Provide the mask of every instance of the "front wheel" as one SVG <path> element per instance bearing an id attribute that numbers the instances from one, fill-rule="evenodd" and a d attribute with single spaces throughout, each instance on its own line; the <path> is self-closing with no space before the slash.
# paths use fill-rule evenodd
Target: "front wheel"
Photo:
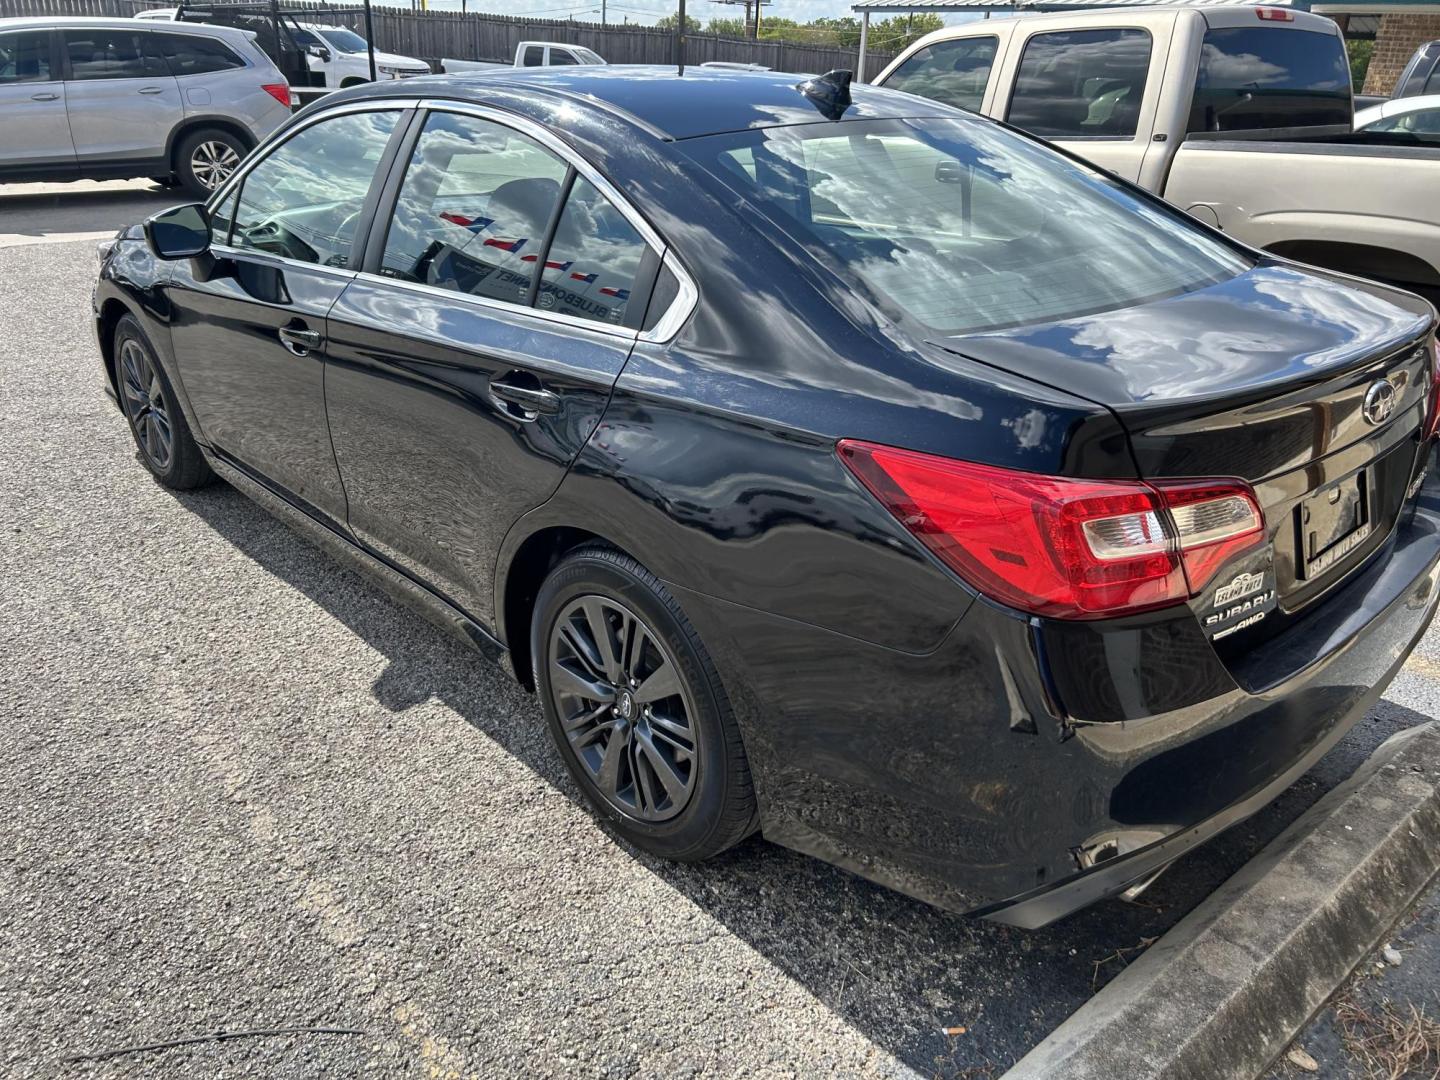
<path id="1" fill-rule="evenodd" d="M 720 853 L 746 837 L 757 826 L 756 804 L 746 756 L 726 695 L 706 650 L 674 599 L 657 579 L 633 559 L 605 546 L 586 546 L 566 557 L 544 582 L 536 601 L 530 634 L 536 684 L 553 737 L 570 772 L 595 810 L 629 841 L 655 855 L 693 862 Z"/>
<path id="2" fill-rule="evenodd" d="M 199 198 L 205 198 L 227 180 L 239 166 L 248 150 L 237 136 L 217 128 L 195 131 L 183 139 L 176 153 L 176 175 L 182 186 Z"/>
<path id="3" fill-rule="evenodd" d="M 116 380 L 119 396 L 142 462 L 162 485 L 173 489 L 192 489 L 211 482 L 216 478 L 191 434 L 173 389 L 144 332 L 133 316 L 127 314 L 119 320 L 114 337 Z"/>

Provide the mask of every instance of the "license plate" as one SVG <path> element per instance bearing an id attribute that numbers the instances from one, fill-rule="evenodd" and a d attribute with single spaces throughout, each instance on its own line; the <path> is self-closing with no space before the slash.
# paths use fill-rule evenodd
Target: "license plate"
<path id="1" fill-rule="evenodd" d="M 1361 472 L 1318 491 L 1302 503 L 1299 509 L 1302 564 L 1304 578 L 1309 581 L 1327 572 L 1366 541 L 1372 528 L 1368 471 Z"/>

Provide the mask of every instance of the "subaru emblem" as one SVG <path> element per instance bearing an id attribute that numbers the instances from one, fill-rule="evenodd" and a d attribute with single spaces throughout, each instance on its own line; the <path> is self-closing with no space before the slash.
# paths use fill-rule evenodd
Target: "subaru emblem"
<path id="1" fill-rule="evenodd" d="M 1388 380 L 1382 379 L 1372 384 L 1366 392 L 1362 409 L 1365 420 L 1370 424 L 1378 426 L 1386 422 L 1394 412 L 1396 395 L 1394 388 Z"/>

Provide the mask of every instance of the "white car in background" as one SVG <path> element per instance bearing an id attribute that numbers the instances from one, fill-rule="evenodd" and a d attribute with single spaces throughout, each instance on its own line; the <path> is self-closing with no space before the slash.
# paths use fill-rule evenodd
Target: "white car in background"
<path id="1" fill-rule="evenodd" d="M 323 24 L 290 21 L 289 25 L 297 45 L 305 51 L 307 64 L 311 72 L 319 76 L 314 85 L 326 89 L 336 89 L 370 81 L 368 44 L 362 36 L 345 27 Z M 426 61 L 376 49 L 375 60 L 378 81 L 431 74 Z M 158 8 L 139 12 L 134 18 L 145 20 L 175 21 L 178 8 Z M 296 86 L 295 91 L 302 92 L 307 88 Z"/>
<path id="2" fill-rule="evenodd" d="M 1398 135 L 1412 135 L 1422 140 L 1440 142 L 1440 93 L 1422 96 L 1399 98 L 1357 111 L 1355 115 L 1355 131 L 1394 133 Z"/>

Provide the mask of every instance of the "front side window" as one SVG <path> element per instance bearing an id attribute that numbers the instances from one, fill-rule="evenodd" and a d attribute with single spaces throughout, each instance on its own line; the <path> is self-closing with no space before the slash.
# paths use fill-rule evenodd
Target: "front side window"
<path id="1" fill-rule="evenodd" d="M 512 303 L 528 304 L 537 260 L 561 196 L 568 166 L 535 141 L 507 127 L 479 118 L 437 111 L 427 119 L 403 181 L 386 240 L 381 272 L 386 275 Z"/>
<path id="2" fill-rule="evenodd" d="M 918 50 L 894 71 L 884 83 L 887 88 L 907 92 L 971 111 L 979 111 L 998 46 L 998 37 L 985 36 L 939 41 Z"/>
<path id="3" fill-rule="evenodd" d="M 1034 34 L 1024 47 L 1006 120 L 1033 134 L 1048 138 L 1131 138 L 1135 137 L 1151 56 L 1151 38 L 1147 31 L 1136 29 L 1108 29 Z"/>
<path id="4" fill-rule="evenodd" d="M 216 39 L 195 34 L 181 34 L 168 33 L 155 35 L 168 64 L 170 73 L 178 77 L 242 68 L 246 65 L 229 47 Z"/>
<path id="5" fill-rule="evenodd" d="M 151 33 L 116 29 L 65 30 L 63 39 L 70 65 L 70 79 L 82 81 L 133 78 L 149 78 L 168 75 L 168 68 Z"/>
<path id="6" fill-rule="evenodd" d="M 1060 320 L 1202 288 L 1246 271 L 1250 262 L 1184 219 L 1102 175 L 983 120 L 956 119 L 848 122 L 844 133 L 814 125 L 688 139 L 683 148 L 786 232 L 792 241 L 869 293 L 879 302 L 944 335 Z"/>
<path id="7" fill-rule="evenodd" d="M 336 267 L 348 267 L 352 255 L 351 246 L 372 177 L 399 116 L 394 110 L 341 115 L 309 126 L 281 144 L 247 174 L 243 180 L 230 241 L 233 247 L 252 249 L 304 262 Z"/>
<path id="8" fill-rule="evenodd" d="M 572 66 L 577 64 L 577 60 L 571 52 L 565 49 L 553 48 L 550 51 L 550 64 L 553 66 Z"/>
<path id="9" fill-rule="evenodd" d="M 623 320 L 648 245 L 621 212 L 589 182 L 577 176 L 570 191 L 545 262 L 537 305 L 543 310 L 555 311 L 588 320 L 618 324 Z"/>
<path id="10" fill-rule="evenodd" d="M 1257 26 L 1210 29 L 1204 36 L 1188 127 L 1190 133 L 1210 133 L 1318 126 L 1352 125 L 1351 85 L 1347 55 L 1341 39 L 1333 34 L 1276 27 Z"/>
<path id="11" fill-rule="evenodd" d="M 56 77 L 51 74 L 50 31 L 31 31 L 0 35 L 0 85 L 16 83 L 49 81 Z"/>

